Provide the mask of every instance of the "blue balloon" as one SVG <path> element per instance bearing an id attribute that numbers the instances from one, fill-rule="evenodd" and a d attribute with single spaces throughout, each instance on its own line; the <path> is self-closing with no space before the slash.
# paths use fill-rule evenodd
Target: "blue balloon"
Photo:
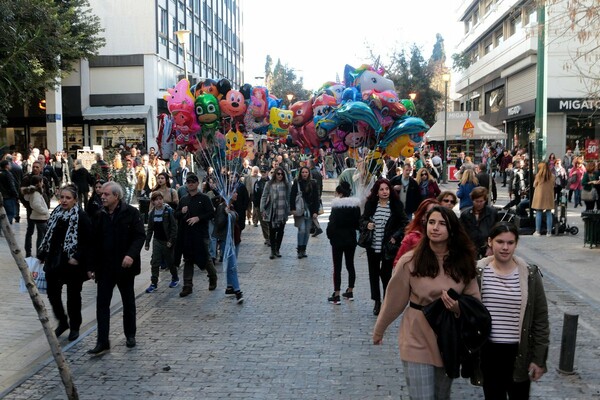
<path id="1" fill-rule="evenodd" d="M 350 101 L 361 101 L 362 99 L 361 94 L 357 88 L 355 87 L 350 87 L 343 90 L 342 95 L 342 103 L 344 103 Z"/>

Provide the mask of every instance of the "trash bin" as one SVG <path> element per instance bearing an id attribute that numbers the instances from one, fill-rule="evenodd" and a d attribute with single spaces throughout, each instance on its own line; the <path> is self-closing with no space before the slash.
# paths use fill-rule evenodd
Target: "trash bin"
<path id="1" fill-rule="evenodd" d="M 582 212 L 581 216 L 584 222 L 584 247 L 589 244 L 590 248 L 597 247 L 600 243 L 600 212 L 592 211 L 586 211 Z"/>

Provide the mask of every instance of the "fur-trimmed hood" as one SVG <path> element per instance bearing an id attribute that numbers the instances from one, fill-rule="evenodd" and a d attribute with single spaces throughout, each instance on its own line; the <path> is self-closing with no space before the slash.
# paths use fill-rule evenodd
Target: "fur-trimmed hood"
<path id="1" fill-rule="evenodd" d="M 332 200 L 331 204 L 331 208 L 340 207 L 359 207 L 360 209 L 360 200 L 356 197 L 345 197 L 341 198 L 337 197 Z"/>
<path id="2" fill-rule="evenodd" d="M 36 188 L 37 190 L 36 186 L 32 185 L 29 186 L 21 188 L 22 193 L 25 195 L 29 195 L 37 191 Z"/>

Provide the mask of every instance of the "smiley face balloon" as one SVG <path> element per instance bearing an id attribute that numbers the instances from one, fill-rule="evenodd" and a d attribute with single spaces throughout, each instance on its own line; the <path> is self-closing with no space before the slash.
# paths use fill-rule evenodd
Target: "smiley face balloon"
<path id="1" fill-rule="evenodd" d="M 275 107 L 270 109 L 270 119 L 269 117 L 270 125 L 268 135 L 270 137 L 280 139 L 278 138 L 287 137 L 290 125 L 291 125 L 293 117 L 293 112 L 290 110 L 286 110 Z"/>

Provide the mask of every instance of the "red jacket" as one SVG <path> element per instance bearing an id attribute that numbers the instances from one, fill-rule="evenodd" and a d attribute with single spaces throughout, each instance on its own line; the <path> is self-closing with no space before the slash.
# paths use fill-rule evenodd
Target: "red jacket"
<path id="1" fill-rule="evenodd" d="M 394 260 L 392 267 L 396 267 L 395 266 L 402 255 L 415 248 L 418 243 L 421 239 L 423 235 L 423 233 L 419 231 L 411 231 L 405 235 L 401 243 L 401 245 Z"/>

